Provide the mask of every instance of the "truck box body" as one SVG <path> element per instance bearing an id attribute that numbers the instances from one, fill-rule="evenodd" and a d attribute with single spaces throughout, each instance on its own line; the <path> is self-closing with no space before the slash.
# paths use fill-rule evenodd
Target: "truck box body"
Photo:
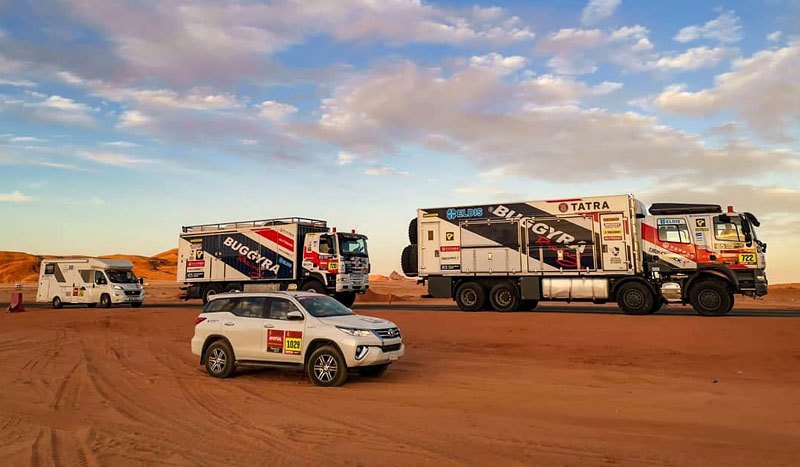
<path id="1" fill-rule="evenodd" d="M 326 232 L 327 228 L 324 222 L 303 222 L 269 223 L 260 226 L 258 222 L 252 223 L 217 224 L 218 229 L 211 230 L 210 226 L 186 227 L 179 240 L 178 281 L 190 283 L 201 282 L 296 281 L 301 272 L 304 236 L 310 232 Z"/>
<path id="2" fill-rule="evenodd" d="M 418 210 L 419 238 L 419 276 L 444 275 L 539 275 L 545 274 L 586 275 L 633 274 L 641 270 L 640 245 L 636 240 L 637 218 L 644 215 L 644 206 L 629 195 L 619 195 L 590 198 L 521 202 L 423 209 Z"/>

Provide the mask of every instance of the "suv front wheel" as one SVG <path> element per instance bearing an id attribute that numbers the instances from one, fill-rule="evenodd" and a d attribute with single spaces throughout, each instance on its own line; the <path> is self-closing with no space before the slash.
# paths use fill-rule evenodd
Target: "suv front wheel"
<path id="1" fill-rule="evenodd" d="M 309 378 L 316 386 L 330 387 L 339 386 L 345 383 L 348 375 L 348 370 L 344 360 L 337 348 L 330 346 L 323 346 L 314 351 L 308 361 L 307 370 Z"/>

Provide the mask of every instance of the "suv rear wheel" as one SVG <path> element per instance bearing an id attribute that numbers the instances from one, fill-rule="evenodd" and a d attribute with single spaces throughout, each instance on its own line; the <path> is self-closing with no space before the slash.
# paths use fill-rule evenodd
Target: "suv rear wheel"
<path id="1" fill-rule="evenodd" d="M 307 367 L 308 378 L 317 386 L 329 387 L 340 386 L 346 381 L 348 374 L 346 363 L 340 353 L 335 347 L 329 346 L 322 346 L 314 351 L 309 359 Z"/>
<path id="2" fill-rule="evenodd" d="M 205 367 L 208 374 L 213 377 L 218 378 L 227 378 L 233 373 L 235 365 L 235 358 L 233 352 L 228 343 L 223 340 L 218 340 L 211 344 L 206 351 L 205 360 Z"/>

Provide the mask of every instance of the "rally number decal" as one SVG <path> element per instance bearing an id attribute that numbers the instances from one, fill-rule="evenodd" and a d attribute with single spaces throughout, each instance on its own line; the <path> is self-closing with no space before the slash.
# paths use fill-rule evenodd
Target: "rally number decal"
<path id="1" fill-rule="evenodd" d="M 302 345 L 302 332 L 292 331 L 286 331 L 284 342 L 284 353 L 290 355 L 298 355 L 301 353 Z"/>
<path id="2" fill-rule="evenodd" d="M 739 254 L 739 263 L 744 264 L 755 264 L 756 262 L 756 255 L 753 253 L 743 253 Z"/>

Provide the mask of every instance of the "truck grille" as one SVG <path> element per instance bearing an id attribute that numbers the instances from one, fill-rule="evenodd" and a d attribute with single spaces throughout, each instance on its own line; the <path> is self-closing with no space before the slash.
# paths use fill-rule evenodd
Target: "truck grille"
<path id="1" fill-rule="evenodd" d="M 374 331 L 377 336 L 382 339 L 401 338 L 401 334 L 398 328 L 394 327 L 394 328 L 379 329 Z"/>
<path id="2" fill-rule="evenodd" d="M 398 343 L 399 344 L 386 345 L 381 347 L 382 351 L 385 352 L 392 352 L 400 350 L 402 344 Z"/>
<path id="3" fill-rule="evenodd" d="M 345 269 L 345 273 L 366 273 L 369 261 L 368 258 L 360 257 L 349 257 L 344 259 Z"/>

